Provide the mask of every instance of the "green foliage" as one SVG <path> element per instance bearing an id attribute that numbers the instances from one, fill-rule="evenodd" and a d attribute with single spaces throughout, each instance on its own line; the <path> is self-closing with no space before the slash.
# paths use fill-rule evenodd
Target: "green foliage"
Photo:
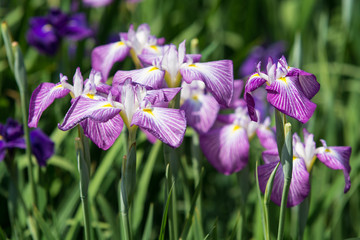
<path id="1" fill-rule="evenodd" d="M 317 104 L 316 111 L 305 127 L 314 134 L 318 146 L 320 139 L 326 139 L 329 146 L 352 146 L 352 155 L 350 160 L 352 185 L 348 194 L 343 193 L 344 181 L 342 171 L 331 171 L 321 163 L 315 163 L 311 175 L 311 194 L 303 205 L 286 210 L 284 239 L 295 238 L 303 232 L 303 239 L 352 239 L 360 236 L 360 130 L 359 126 L 360 78 L 360 28 L 359 1 L 349 0 L 336 1 L 294 0 L 274 1 L 210 0 L 177 1 L 155 0 L 144 0 L 136 4 L 115 0 L 112 5 L 98 8 L 86 8 L 80 4 L 80 11 L 85 12 L 90 25 L 98 30 L 93 37 L 75 43 L 68 40 L 62 41 L 60 50 L 53 57 L 42 55 L 26 43 L 26 34 L 30 17 L 46 15 L 49 7 L 59 7 L 66 12 L 71 12 L 72 0 L 1 0 L 0 5 L 0 21 L 6 20 L 13 39 L 17 41 L 23 54 L 20 75 L 26 67 L 27 90 L 30 94 L 41 82 L 58 82 L 60 73 L 71 77 L 79 65 L 84 75 L 90 73 L 90 53 L 92 48 L 107 42 L 111 35 L 126 31 L 130 24 L 148 23 L 154 35 L 165 38 L 167 43 L 179 44 L 185 39 L 189 51 L 191 39 L 198 38 L 203 62 L 230 58 L 234 63 L 234 76 L 239 79 L 238 69 L 255 46 L 282 40 L 286 42 L 290 65 L 301 68 L 316 75 L 322 89 L 312 100 Z M 44 169 L 34 165 L 32 170 L 37 191 L 38 205 L 34 211 L 31 205 L 31 186 L 28 180 L 28 160 L 23 151 L 17 149 L 14 159 L 18 173 L 18 187 L 21 191 L 26 207 L 34 213 L 31 219 L 27 218 L 20 201 L 14 200 L 16 192 L 4 162 L 0 162 L 0 239 L 27 239 L 36 236 L 36 228 L 39 232 L 39 239 L 83 239 L 84 235 L 74 139 L 77 133 L 75 129 L 64 133 L 57 129 L 57 123 L 61 122 L 70 104 L 68 98 L 59 100 L 45 111 L 38 126 L 51 136 L 56 145 L 56 152 Z M 187 239 L 259 239 L 263 237 L 261 222 L 263 206 L 259 205 L 255 174 L 255 162 L 261 158 L 262 148 L 255 139 L 251 143 L 250 158 L 246 185 L 248 189 L 244 198 L 243 183 L 239 183 L 235 174 L 228 176 L 217 173 L 200 153 L 193 149 L 193 132 L 189 129 L 180 150 L 176 180 L 171 195 L 176 196 L 177 226 L 181 231 L 185 227 Z M 134 239 L 169 239 L 167 218 L 170 213 L 170 197 L 165 188 L 165 168 L 161 143 L 150 144 L 140 132 L 137 137 L 136 168 L 136 188 L 129 214 Z M 91 162 L 88 195 L 93 239 L 122 239 L 118 187 L 123 157 L 126 152 L 126 137 L 124 132 L 106 153 L 90 143 Z M 4 123 L 9 116 L 21 121 L 22 111 L 19 91 L 13 73 L 15 56 L 10 49 L 8 32 L 3 31 L 0 43 L 0 122 Z M 270 238 L 276 237 L 279 207 L 269 202 Z M 115 65 L 111 71 L 134 69 L 130 60 Z M 293 131 L 298 131 L 299 124 L 291 122 Z M 68 50 L 75 44 L 77 48 L 75 53 Z M 303 211 L 309 211 L 308 217 L 302 216 Z"/>

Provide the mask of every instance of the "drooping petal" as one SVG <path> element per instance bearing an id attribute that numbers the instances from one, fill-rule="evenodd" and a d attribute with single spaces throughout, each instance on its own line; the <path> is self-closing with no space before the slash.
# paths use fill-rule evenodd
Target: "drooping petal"
<path id="1" fill-rule="evenodd" d="M 287 77 L 282 80 L 277 80 L 273 82 L 270 86 L 266 86 L 266 90 L 268 91 L 267 100 L 276 108 L 281 112 L 289 116 L 294 118 L 303 123 L 305 123 L 309 120 L 313 113 L 316 107 L 316 105 L 307 98 L 302 91 L 299 84 L 294 77 Z"/>
<path id="2" fill-rule="evenodd" d="M 288 71 L 288 76 L 294 76 L 298 77 L 299 81 L 299 83 L 305 96 L 309 99 L 313 98 L 319 90 L 320 89 L 320 85 L 317 81 L 315 76 L 312 74 L 296 68 L 290 68 L 289 73 Z"/>
<path id="3" fill-rule="evenodd" d="M 275 133 L 270 127 L 270 118 L 267 118 L 264 123 L 265 124 L 260 124 L 256 131 L 257 135 L 262 146 L 266 149 L 277 149 L 277 146 Z"/>
<path id="4" fill-rule="evenodd" d="M 30 100 L 29 109 L 29 113 L 28 126 L 31 127 L 37 127 L 38 123 L 39 120 L 44 110 L 49 107 L 56 98 L 62 98 L 66 96 L 70 91 L 70 90 L 64 88 L 60 83 L 56 84 L 50 83 L 41 83 L 33 92 Z"/>
<path id="5" fill-rule="evenodd" d="M 114 117 L 104 122 L 97 121 L 87 118 L 80 122 L 81 125 L 84 131 L 85 136 L 89 137 L 100 149 L 106 150 L 111 147 L 120 134 L 123 128 L 123 121 L 118 113 Z"/>
<path id="6" fill-rule="evenodd" d="M 231 174 L 235 172 L 239 171 L 245 167 L 248 161 L 249 145 L 246 129 L 245 129 L 233 124 L 222 127 L 210 130 L 206 134 L 200 135 L 200 146 L 204 154 L 210 163 L 220 172 L 227 175 Z"/>
<path id="7" fill-rule="evenodd" d="M 217 117 L 218 112 L 220 107 L 217 101 L 210 95 L 198 94 L 200 95 L 196 95 L 192 98 L 185 100 L 180 109 L 184 110 L 188 125 L 194 128 L 198 133 L 202 134 L 207 132 L 213 125 Z"/>
<path id="8" fill-rule="evenodd" d="M 113 79 L 113 83 L 120 84 L 124 82 L 127 78 L 131 78 L 133 82 L 148 86 L 154 89 L 158 89 L 164 86 L 164 78 L 165 72 L 156 67 L 152 66 L 144 68 L 135 70 L 127 71 L 117 71 Z"/>
<path id="9" fill-rule="evenodd" d="M 141 128 L 146 130 L 165 143 L 175 148 L 179 147 L 182 143 L 186 128 L 186 120 L 184 114 L 184 112 L 178 109 L 163 108 L 156 107 L 151 108 L 141 109 L 135 112 L 132 119 L 131 126 L 136 125 Z"/>
<path id="10" fill-rule="evenodd" d="M 263 85 L 266 81 L 267 80 L 263 78 L 257 73 L 255 73 L 251 75 L 248 80 L 245 87 L 245 93 L 254 91 L 256 89 Z"/>
<path id="11" fill-rule="evenodd" d="M 140 128 L 144 133 L 146 136 L 149 142 L 153 144 L 157 141 L 157 138 L 152 134 L 146 130 L 142 128 Z"/>
<path id="12" fill-rule="evenodd" d="M 107 79 L 110 71 L 115 62 L 121 61 L 128 55 L 130 48 L 123 43 L 125 42 L 120 41 L 118 42 L 112 43 L 100 46 L 94 48 L 91 54 L 92 68 L 96 70 L 101 72 L 104 79 Z"/>
<path id="13" fill-rule="evenodd" d="M 276 145 L 275 144 L 275 148 L 269 149 L 262 152 L 262 156 L 264 163 L 271 163 L 280 161 L 280 159 Z"/>
<path id="14" fill-rule="evenodd" d="M 147 90 L 145 98 L 143 99 L 148 101 L 152 104 L 150 105 L 155 105 L 161 103 L 167 102 L 168 103 L 180 92 L 181 88 L 179 87 L 177 88 L 166 88 L 155 90 Z"/>
<path id="15" fill-rule="evenodd" d="M 66 131 L 76 126 L 80 122 L 87 118 L 90 118 L 95 121 L 100 122 L 105 122 L 112 118 L 120 112 L 120 109 L 114 107 L 111 102 L 107 101 L 106 99 L 100 100 L 91 99 L 86 97 L 81 96 L 76 98 L 67 113 L 64 119 L 63 123 L 58 125 L 59 129 Z"/>
<path id="16" fill-rule="evenodd" d="M 35 157 L 36 157 L 37 161 L 40 166 L 45 166 L 47 161 L 54 153 L 54 142 L 44 133 L 39 129 L 36 129 L 30 132 L 30 140 L 31 150 Z"/>
<path id="17" fill-rule="evenodd" d="M 308 195 L 310 191 L 309 173 L 307 172 L 306 167 L 304 162 L 301 158 L 297 158 L 293 160 L 293 169 L 292 178 L 288 195 L 287 207 L 292 207 L 297 205 L 301 203 Z M 276 204 L 280 206 L 281 205 L 281 201 L 284 182 L 284 178 L 283 171 L 281 163 L 280 164 L 275 175 L 273 187 L 271 196 L 271 200 Z M 258 167 L 259 186 L 262 192 L 265 193 L 266 185 L 271 174 L 278 162 L 270 162 L 272 163 L 265 164 Z"/>
<path id="18" fill-rule="evenodd" d="M 231 100 L 230 105 L 231 108 L 235 108 L 241 105 L 243 100 L 239 98 L 242 92 L 244 84 L 242 80 L 234 80 L 234 86 L 233 95 Z"/>
<path id="19" fill-rule="evenodd" d="M 351 186 L 350 175 L 349 176 L 351 169 L 349 162 L 351 153 L 351 147 L 347 146 L 336 146 L 328 147 L 327 148 L 326 143 L 323 139 L 322 142 L 324 146 L 325 147 L 321 147 L 317 149 L 316 150 L 317 154 L 316 155 L 321 162 L 322 162 L 328 167 L 335 170 L 343 170 L 344 175 L 345 179 L 345 184 L 344 193 L 345 193 L 349 190 Z"/>
<path id="20" fill-rule="evenodd" d="M 228 106 L 232 98 L 233 92 L 233 64 L 231 60 L 220 60 L 211 62 L 203 63 L 183 64 L 181 67 L 180 72 L 185 82 L 190 83 L 194 80 L 202 80 L 205 84 L 208 90 L 212 93 L 215 98 L 220 104 Z"/>

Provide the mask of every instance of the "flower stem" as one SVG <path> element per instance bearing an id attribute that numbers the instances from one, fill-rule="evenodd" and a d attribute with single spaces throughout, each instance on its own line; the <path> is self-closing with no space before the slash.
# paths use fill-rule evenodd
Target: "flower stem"
<path id="1" fill-rule="evenodd" d="M 80 182 L 79 186 L 80 190 L 80 196 L 82 204 L 83 215 L 84 219 L 84 223 L 85 239 L 90 240 L 91 238 L 91 231 L 90 218 L 88 198 L 88 188 L 90 180 L 90 154 L 89 149 L 88 142 L 83 133 L 82 127 L 78 126 L 78 138 L 75 139 L 75 143 L 77 158 L 79 174 L 80 174 Z"/>
<path id="2" fill-rule="evenodd" d="M 291 124 L 286 122 L 285 115 L 276 110 L 276 128 L 277 142 L 280 159 L 282 165 L 284 176 L 284 182 L 280 212 L 279 222 L 278 229 L 278 234 L 277 239 L 279 240 L 283 238 L 284 225 L 285 221 L 285 214 L 288 196 L 292 175 L 292 168 L 293 156 L 292 141 Z"/>

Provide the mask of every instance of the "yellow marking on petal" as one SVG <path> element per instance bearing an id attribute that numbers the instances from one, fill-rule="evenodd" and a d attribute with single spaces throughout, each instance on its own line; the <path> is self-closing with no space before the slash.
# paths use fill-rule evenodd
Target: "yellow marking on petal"
<path id="1" fill-rule="evenodd" d="M 94 99 L 94 96 L 96 95 L 92 94 L 89 93 L 85 95 L 87 96 L 87 97 L 91 99 Z"/>
<path id="2" fill-rule="evenodd" d="M 158 47 L 156 45 L 152 45 L 149 47 L 156 51 L 159 51 Z"/>
<path id="3" fill-rule="evenodd" d="M 295 156 L 293 156 L 293 161 L 297 159 L 297 157 Z"/>
<path id="4" fill-rule="evenodd" d="M 118 41 L 117 44 L 117 46 L 123 46 L 124 44 L 124 42 L 120 41 Z"/>
<path id="5" fill-rule="evenodd" d="M 279 80 L 284 81 L 286 84 L 287 82 L 287 81 L 285 77 L 281 77 L 280 79 L 279 77 Z"/>
<path id="6" fill-rule="evenodd" d="M 154 66 L 150 69 L 149 70 L 148 72 L 155 71 L 153 70 L 158 70 L 158 68 Z"/>
<path id="7" fill-rule="evenodd" d="M 192 67 L 199 67 L 194 64 L 190 64 L 187 66 Z"/>
<path id="8" fill-rule="evenodd" d="M 198 97 L 199 99 L 198 95 L 194 95 L 193 97 L 192 95 L 192 99 L 196 101 L 198 101 Z"/>
<path id="9" fill-rule="evenodd" d="M 327 148 L 326 150 L 325 148 L 325 152 L 330 153 L 331 151 L 331 150 Z"/>
<path id="10" fill-rule="evenodd" d="M 259 77 L 261 76 L 257 73 L 256 73 L 251 76 L 253 77 Z"/>
<path id="11" fill-rule="evenodd" d="M 0 136 L 0 140 L 3 140 L 3 136 L 1 134 Z"/>
<path id="12" fill-rule="evenodd" d="M 114 107 L 109 103 L 106 104 L 102 106 L 103 108 L 110 107 Z"/>
<path id="13" fill-rule="evenodd" d="M 239 125 L 235 125 L 233 128 L 233 132 L 234 132 L 241 128 Z"/>
<path id="14" fill-rule="evenodd" d="M 64 87 L 60 84 L 54 87 L 55 88 L 59 88 Z"/>
<path id="15" fill-rule="evenodd" d="M 152 109 L 148 108 L 144 108 L 143 111 L 150 114 L 154 116 L 153 111 L 152 113 Z"/>

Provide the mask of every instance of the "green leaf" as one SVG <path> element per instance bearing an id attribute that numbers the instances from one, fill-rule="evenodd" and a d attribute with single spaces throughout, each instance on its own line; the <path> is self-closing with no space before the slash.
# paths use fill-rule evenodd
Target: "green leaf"
<path id="1" fill-rule="evenodd" d="M 217 220 L 216 220 L 209 233 L 205 236 L 204 240 L 217 240 Z"/>
<path id="2" fill-rule="evenodd" d="M 145 226 L 145 229 L 143 235 L 142 240 L 146 240 L 151 239 L 153 224 L 154 207 L 154 205 L 152 202 L 150 205 L 148 214 Z"/>
<path id="3" fill-rule="evenodd" d="M 41 214 L 36 207 L 35 209 L 34 207 L 34 216 L 39 226 L 47 240 L 57 240 L 60 238 L 56 236 L 55 236 L 52 231 L 51 226 L 42 218 Z"/>
<path id="4" fill-rule="evenodd" d="M 173 184 L 170 189 L 168 195 L 165 208 L 164 211 L 162 219 L 161 227 L 159 236 L 159 240 L 164 240 L 165 235 L 166 225 L 168 213 L 169 205 L 171 200 L 171 196 L 174 184 Z M 169 163 L 167 166 L 167 172 L 169 168 Z"/>
<path id="5" fill-rule="evenodd" d="M 15 57 L 12 46 L 11 47 L 12 42 L 12 38 L 7 24 L 6 22 L 2 22 L 1 27 L 2 36 L 3 38 L 6 51 L 9 65 L 12 71 L 14 71 L 14 67 Z"/>

